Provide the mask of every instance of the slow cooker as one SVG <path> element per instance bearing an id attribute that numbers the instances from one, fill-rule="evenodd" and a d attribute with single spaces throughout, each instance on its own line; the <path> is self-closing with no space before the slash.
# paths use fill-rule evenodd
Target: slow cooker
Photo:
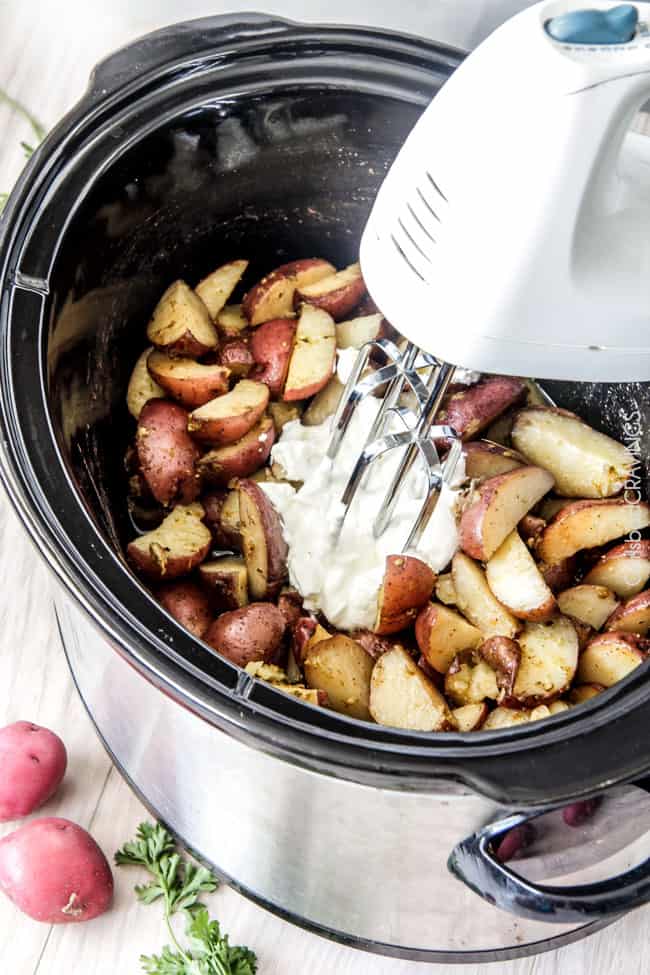
<path id="1" fill-rule="evenodd" d="M 38 149 L 11 196 L 1 223 L 0 375 L 2 480 L 24 524 L 61 583 L 57 609 L 63 643 L 81 696 L 113 761 L 153 813 L 243 893 L 298 924 L 352 945 L 409 959 L 459 961 L 503 959 L 554 947 L 586 934 L 650 897 L 650 851 L 642 786 L 620 787 L 650 770 L 646 738 L 650 707 L 647 664 L 594 700 L 542 722 L 474 735 L 413 733 L 362 723 L 287 697 L 217 656 L 174 622 L 128 569 L 122 553 L 130 533 L 122 459 L 131 429 L 125 403 L 125 385 L 143 342 L 144 325 L 162 289 L 177 276 L 193 282 L 233 254 L 250 258 L 253 279 L 267 268 L 312 253 L 341 265 L 355 259 L 362 228 L 381 180 L 417 116 L 462 59 L 460 52 L 418 39 L 370 29 L 306 26 L 252 14 L 204 19 L 161 30 L 114 54 L 96 68 L 85 96 Z M 617 437 L 636 429 L 642 480 L 648 482 L 649 383 L 603 386 L 551 382 L 545 386 L 557 402 Z M 604 792 L 598 814 L 580 830 L 561 832 L 557 812 L 546 813 L 545 847 L 509 870 L 492 853 L 501 835 L 531 816 Z M 476 147 L 476 179 L 481 180 L 481 151 Z M 563 886 L 544 882 L 562 873 Z"/>

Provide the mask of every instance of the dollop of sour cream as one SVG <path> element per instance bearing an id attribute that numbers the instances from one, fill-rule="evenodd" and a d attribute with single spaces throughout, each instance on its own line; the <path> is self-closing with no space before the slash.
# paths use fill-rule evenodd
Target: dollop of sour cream
<path id="1" fill-rule="evenodd" d="M 304 427 L 298 419 L 286 424 L 272 451 L 272 461 L 280 467 L 288 481 L 303 483 L 297 489 L 285 482 L 260 482 L 261 486 L 281 516 L 285 539 L 289 547 L 288 564 L 290 583 L 301 593 L 306 609 L 322 612 L 333 625 L 344 630 L 373 627 L 376 620 L 379 594 L 387 555 L 400 554 L 426 495 L 427 486 L 423 472 L 415 465 L 404 486 L 390 524 L 380 538 L 374 538 L 372 528 L 375 517 L 381 507 L 387 487 L 400 459 L 399 451 L 392 451 L 375 461 L 366 480 L 357 493 L 337 541 L 334 530 L 342 509 L 340 499 L 379 407 L 379 400 L 369 397 L 358 405 L 334 464 L 326 457 L 332 431 L 332 417 L 319 426 Z M 434 513 L 416 550 L 410 551 L 437 572 L 446 567 L 458 548 L 457 509 L 458 489 L 465 478 L 464 464 L 461 458 L 452 487 L 444 486 Z M 343 356 L 339 360 L 339 378 L 343 379 L 357 353 Z"/>

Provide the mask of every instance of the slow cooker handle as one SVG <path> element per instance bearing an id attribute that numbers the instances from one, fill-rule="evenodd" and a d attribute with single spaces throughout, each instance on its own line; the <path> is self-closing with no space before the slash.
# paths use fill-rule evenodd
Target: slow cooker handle
<path id="1" fill-rule="evenodd" d="M 567 886 L 554 886 L 537 884 L 516 874 L 495 858 L 494 851 L 508 832 L 549 811 L 545 809 L 523 814 L 517 813 L 490 824 L 467 838 L 455 847 L 448 860 L 448 870 L 490 904 L 523 918 L 554 923 L 584 923 L 601 918 L 623 914 L 650 901 L 650 859 L 625 872 L 605 880 L 585 885 Z"/>
<path id="2" fill-rule="evenodd" d="M 254 13 L 242 13 L 210 16 L 179 24 L 174 24 L 148 34 L 117 50 L 98 63 L 91 74 L 86 97 L 92 101 L 103 100 L 135 76 L 141 79 L 143 75 L 164 68 L 166 64 L 177 64 L 179 58 L 192 57 L 198 61 L 214 52 L 216 47 L 221 48 L 220 54 L 231 35 L 239 40 L 246 34 L 247 27 L 258 40 L 263 29 L 269 34 L 285 32 L 292 22 L 282 18 Z"/>

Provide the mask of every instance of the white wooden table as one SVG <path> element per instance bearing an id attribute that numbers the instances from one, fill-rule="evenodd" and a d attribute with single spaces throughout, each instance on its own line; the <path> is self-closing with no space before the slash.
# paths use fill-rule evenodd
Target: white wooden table
<path id="1" fill-rule="evenodd" d="M 69 749 L 69 770 L 62 792 L 43 809 L 44 814 L 66 816 L 89 828 L 109 857 L 130 836 L 146 813 L 111 766 L 74 691 L 57 634 L 51 599 L 53 583 L 2 494 L 0 498 L 0 725 L 22 718 L 37 721 L 57 730 Z M 252 9 L 256 3 L 195 0 L 101 0 L 12 0 L 0 2 L 0 87 L 28 105 L 49 127 L 82 92 L 91 66 L 112 49 L 149 30 L 177 20 L 218 12 Z M 298 972 L 314 975 L 417 975 L 422 972 L 460 971 L 466 975 L 499 971 L 499 975 L 605 975 L 616 970 L 629 975 L 650 971 L 649 909 L 639 911 L 600 934 L 558 952 L 497 966 L 424 966 L 378 958 L 331 944 L 278 920 L 233 892 L 224 888 L 212 897 L 212 908 L 235 942 L 244 942 L 258 951 L 261 975 L 281 975 Z M 70 975 L 130 975 L 139 972 L 138 955 L 160 949 L 166 938 L 157 908 L 137 905 L 131 889 L 135 879 L 133 871 L 117 870 L 115 906 L 109 914 L 86 925 L 48 928 L 25 918 L 0 896 L 0 975 Z M 460 46 L 470 46 L 505 16 L 524 4 L 519 0 L 393 0 L 330 0 L 326 3 L 291 0 L 272 3 L 259 0 L 261 8 L 298 19 L 376 23 L 430 35 Z M 32 136 L 15 114 L 0 104 L 0 191 L 9 189 L 23 162 L 18 140 Z M 1 836 L 13 827 L 3 826 Z"/>

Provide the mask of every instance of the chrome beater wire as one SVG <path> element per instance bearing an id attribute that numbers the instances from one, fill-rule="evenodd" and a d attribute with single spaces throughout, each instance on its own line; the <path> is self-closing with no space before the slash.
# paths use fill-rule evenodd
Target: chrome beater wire
<path id="1" fill-rule="evenodd" d="M 334 463 L 340 447 L 359 402 L 385 386 L 381 404 L 341 498 L 342 509 L 334 527 L 334 538 L 338 539 L 355 496 L 373 461 L 391 451 L 401 447 L 402 456 L 373 525 L 373 535 L 378 538 L 384 532 L 392 516 L 401 491 L 418 456 L 422 460 L 427 481 L 426 497 L 405 544 L 407 550 L 417 546 L 434 511 L 444 483 L 450 484 L 462 452 L 462 444 L 451 426 L 434 424 L 443 398 L 452 380 L 455 367 L 437 360 L 409 342 L 402 350 L 387 338 L 369 341 L 362 347 L 343 391 L 332 425 L 332 435 L 326 456 Z M 367 376 L 363 375 L 373 351 L 381 352 L 386 360 L 386 364 Z M 405 428 L 403 432 L 385 434 L 386 426 L 391 416 L 397 416 Z M 435 439 L 449 439 L 451 446 L 443 464 L 440 460 Z M 405 388 L 411 392 L 415 401 L 415 411 L 399 403 Z M 420 375 L 429 372 L 425 382 Z"/>

